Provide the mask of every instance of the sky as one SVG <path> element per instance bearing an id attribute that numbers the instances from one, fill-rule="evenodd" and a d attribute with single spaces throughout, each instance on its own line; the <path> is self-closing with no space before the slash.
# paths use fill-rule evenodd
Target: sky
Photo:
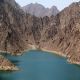
<path id="1" fill-rule="evenodd" d="M 71 3 L 80 1 L 80 0 L 15 0 L 21 7 L 22 5 L 22 7 L 31 3 L 37 3 L 41 4 L 47 8 L 49 8 L 53 6 L 53 5 L 57 7 L 60 11 L 64 9 L 66 7 L 70 5 Z"/>

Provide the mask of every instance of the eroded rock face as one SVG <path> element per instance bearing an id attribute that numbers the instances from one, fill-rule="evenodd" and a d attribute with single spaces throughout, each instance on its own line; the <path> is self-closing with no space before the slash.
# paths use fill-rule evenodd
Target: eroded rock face
<path id="1" fill-rule="evenodd" d="M 19 52 L 20 52 L 19 49 L 24 50 L 24 47 L 22 45 L 26 46 L 25 45 L 23 39 L 25 27 L 26 23 L 25 25 L 25 15 L 23 11 L 19 8 L 17 6 L 19 5 L 16 4 L 13 8 L 13 5 L 9 2 L 4 3 L 6 2 L 2 3 L 0 3 L 0 50 L 4 51 L 8 51 L 12 53 Z"/>
<path id="2" fill-rule="evenodd" d="M 40 48 L 38 49 L 43 49 L 53 51 L 60 52 L 60 53 L 65 55 L 69 58 L 68 60 L 73 62 L 73 63 L 77 62 L 80 63 L 80 30 L 80 4 L 78 2 L 76 3 L 71 4 L 70 6 L 66 8 L 55 16 L 48 17 L 46 16 L 42 18 L 40 18 L 33 16 L 29 14 L 24 13 L 18 4 L 15 3 L 15 6 L 11 5 L 11 3 L 2 3 L 1 1 L 0 6 L 0 50 L 9 52 L 15 54 L 21 53 L 21 52 L 25 50 L 30 49 L 33 47 Z"/>
<path id="3" fill-rule="evenodd" d="M 41 43 L 41 45 L 44 43 L 43 47 L 47 48 L 45 49 L 54 50 L 60 52 L 66 55 L 66 57 L 68 57 L 70 61 L 74 62 L 72 63 L 79 62 L 80 65 L 80 7 L 79 3 L 74 3 L 71 5 L 67 8 L 66 8 L 55 17 L 53 18 L 52 19 L 49 24 L 50 24 L 49 28 L 44 32 L 47 33 L 43 35 L 45 36 L 46 34 L 45 40 L 43 36 L 43 38 L 45 42 Z"/>

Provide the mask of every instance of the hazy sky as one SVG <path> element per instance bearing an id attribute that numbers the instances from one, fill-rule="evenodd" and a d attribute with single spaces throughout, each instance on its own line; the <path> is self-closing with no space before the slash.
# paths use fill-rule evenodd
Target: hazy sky
<path id="1" fill-rule="evenodd" d="M 14 0 L 22 6 L 24 6 L 31 3 L 39 3 L 45 6 L 46 7 L 50 8 L 50 7 L 54 5 L 57 6 L 58 9 L 61 10 L 68 6 L 69 5 L 73 2 L 77 2 L 80 1 L 80 0 Z"/>

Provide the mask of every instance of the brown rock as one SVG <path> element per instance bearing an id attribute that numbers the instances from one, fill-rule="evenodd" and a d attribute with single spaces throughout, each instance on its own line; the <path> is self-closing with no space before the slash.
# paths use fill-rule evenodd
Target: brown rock
<path id="1" fill-rule="evenodd" d="M 1 55 L 0 56 L 0 70 L 20 70 L 18 68 L 7 59 Z"/>
<path id="2" fill-rule="evenodd" d="M 39 48 L 59 52 L 60 52 L 62 56 L 62 54 L 67 55 L 65 56 L 69 58 L 69 61 L 76 62 L 80 62 L 80 2 L 77 2 L 72 4 L 68 7 L 66 8 L 55 16 L 48 17 L 46 16 L 42 18 L 40 18 L 33 16 L 29 14 L 24 13 L 18 4 L 17 5 L 14 0 L 14 4 L 16 5 L 12 5 L 12 1 L 11 3 L 7 1 L 8 2 L 0 2 L 0 50 L 5 51 L 12 53 L 16 55 L 16 54 L 20 53 L 25 50 L 31 49 L 34 44 L 35 49 L 36 48 Z"/>

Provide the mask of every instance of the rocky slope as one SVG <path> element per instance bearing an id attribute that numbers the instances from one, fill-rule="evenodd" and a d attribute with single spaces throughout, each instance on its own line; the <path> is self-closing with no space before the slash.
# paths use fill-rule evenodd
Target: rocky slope
<path id="1" fill-rule="evenodd" d="M 65 55 L 68 59 L 68 61 L 73 63 L 80 64 L 80 31 L 80 2 L 74 3 L 70 5 L 70 6 L 66 8 L 55 16 L 51 16 L 51 17 L 44 16 L 43 18 L 39 18 L 31 15 L 24 12 L 18 4 L 13 0 L 9 1 L 10 0 L 4 0 L 0 1 L 0 50 L 2 51 L 11 52 L 9 53 L 17 55 L 18 53 L 22 53 L 22 51 L 27 50 L 32 48 L 43 49 L 41 50 L 55 51 L 60 55 Z"/>
<path id="2" fill-rule="evenodd" d="M 32 43 L 31 44 L 36 46 L 38 48 L 51 51 L 55 51 L 59 53 L 61 54 L 59 55 L 65 55 L 68 59 L 69 62 L 74 63 L 80 64 L 80 47 L 79 49 L 80 45 L 80 29 L 79 31 L 80 27 L 80 2 L 76 3 L 72 3 L 69 7 L 65 8 L 65 9 L 55 16 L 51 16 L 50 18 L 46 16 L 47 17 L 39 18 L 38 18 L 34 16 L 33 17 L 29 16 L 31 17 L 30 19 L 28 15 L 27 19 L 29 19 L 26 21 L 30 22 L 27 24 L 30 25 L 31 34 L 28 36 L 31 37 L 32 35 L 32 38 L 28 38 L 28 43 L 31 39 Z M 32 22 L 32 26 L 31 24 Z M 33 42 L 32 40 L 33 38 Z"/>
<path id="3" fill-rule="evenodd" d="M 52 6 L 51 8 L 45 8 L 43 5 L 36 3 L 33 4 L 34 3 L 29 4 L 21 8 L 26 12 L 29 13 L 32 15 L 39 17 L 49 16 L 49 18 L 52 14 L 53 15 L 55 16 L 58 12 L 59 14 L 59 11 L 56 6 Z"/>
<path id="4" fill-rule="evenodd" d="M 20 51 L 24 50 L 25 45 L 23 39 L 24 34 L 25 30 L 26 23 L 25 22 L 25 16 L 24 12 L 20 9 L 20 6 L 13 0 L 8 1 L 10 0 L 2 0 L 2 3 L 0 0 L 0 50 L 3 51 L 7 51 L 13 53 L 18 52 L 18 50 L 22 50 Z"/>
<path id="5" fill-rule="evenodd" d="M 40 45 L 47 50 L 54 50 L 63 54 L 69 59 L 67 60 L 73 63 L 76 63 L 77 61 L 77 64 L 80 64 L 80 2 L 76 3 L 74 3 L 70 5 L 70 6 L 66 8 L 55 17 L 51 19 L 50 17 L 50 19 L 49 28 L 46 30 L 43 38 L 44 42 L 40 42 L 42 43 Z"/>

